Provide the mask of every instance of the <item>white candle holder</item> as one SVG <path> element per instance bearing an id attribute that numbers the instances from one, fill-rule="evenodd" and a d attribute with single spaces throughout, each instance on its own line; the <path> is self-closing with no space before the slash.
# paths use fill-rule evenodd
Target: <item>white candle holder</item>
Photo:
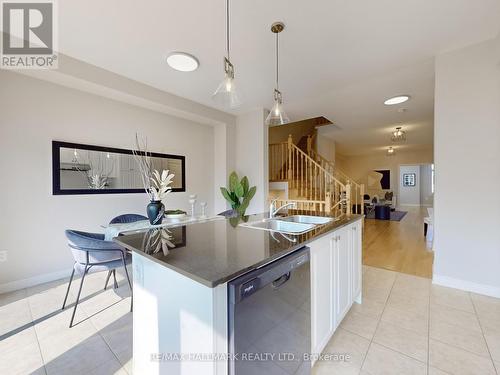
<path id="1" fill-rule="evenodd" d="M 195 206 L 197 199 L 196 201 L 197 195 L 195 194 L 193 194 L 189 196 L 189 202 L 191 206 L 191 219 L 195 220 Z"/>
<path id="2" fill-rule="evenodd" d="M 207 202 L 200 202 L 201 210 L 201 214 L 200 218 L 202 219 L 206 219 L 207 218 L 206 211 L 207 206 Z"/>

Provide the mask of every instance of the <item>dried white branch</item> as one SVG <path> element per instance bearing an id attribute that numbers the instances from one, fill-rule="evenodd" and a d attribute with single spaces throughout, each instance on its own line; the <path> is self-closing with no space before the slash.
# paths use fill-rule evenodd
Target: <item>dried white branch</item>
<path id="1" fill-rule="evenodd" d="M 143 136 L 142 143 L 138 133 L 136 133 L 135 140 L 135 148 L 133 151 L 133 155 L 138 165 L 141 177 L 142 182 L 146 193 L 150 196 L 151 200 L 154 200 L 154 196 L 151 190 L 152 165 L 151 162 L 151 154 L 148 150 L 147 138 Z"/>

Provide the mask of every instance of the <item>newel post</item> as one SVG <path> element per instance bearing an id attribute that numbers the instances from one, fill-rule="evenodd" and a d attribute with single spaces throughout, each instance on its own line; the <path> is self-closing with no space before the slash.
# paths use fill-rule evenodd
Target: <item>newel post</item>
<path id="1" fill-rule="evenodd" d="M 288 137 L 288 143 L 287 141 L 288 147 L 288 170 L 287 179 L 290 180 L 291 180 L 293 176 L 292 163 L 293 142 L 292 136 L 290 133 Z"/>
<path id="2" fill-rule="evenodd" d="M 332 209 L 332 197 L 331 192 L 327 191 L 325 197 L 325 211 L 326 213 L 330 213 Z"/>
<path id="3" fill-rule="evenodd" d="M 352 212 L 351 199 L 351 186 L 349 182 L 345 185 L 346 190 L 345 194 L 346 202 L 346 212 L 347 216 L 350 216 Z"/>
<path id="4" fill-rule="evenodd" d="M 307 153 L 310 157 L 311 156 L 312 146 L 312 138 L 309 134 L 307 137 Z"/>

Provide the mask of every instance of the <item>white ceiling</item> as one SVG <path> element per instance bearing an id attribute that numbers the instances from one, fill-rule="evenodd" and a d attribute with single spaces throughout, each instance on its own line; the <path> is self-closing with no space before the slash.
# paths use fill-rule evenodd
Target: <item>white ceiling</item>
<path id="1" fill-rule="evenodd" d="M 307 99 L 297 105 L 297 110 L 307 114 L 322 111 L 338 126 L 327 129 L 323 129 L 322 134 L 333 138 L 337 143 L 337 152 L 344 155 L 357 155 L 371 153 L 378 150 L 382 152 L 390 145 L 399 150 L 413 150 L 432 146 L 433 136 L 434 78 L 434 60 L 429 60 L 401 69 L 397 69 L 388 74 L 366 79 L 341 88 L 327 92 L 319 98 Z M 400 105 L 388 106 L 383 105 L 384 99 L 393 95 L 407 93 L 412 96 L 409 101 Z M 407 133 L 408 140 L 403 144 L 393 144 L 390 140 L 391 133 L 398 126 L 402 126 Z"/>
<path id="2" fill-rule="evenodd" d="M 433 58 L 438 53 L 492 38 L 500 32 L 500 0 L 381 0 L 375 1 L 319 0 L 315 1 L 293 0 L 231 0 L 232 16 L 232 61 L 235 65 L 237 84 L 243 94 L 244 104 L 236 113 L 244 112 L 256 107 L 271 107 L 274 82 L 274 39 L 268 27 L 275 21 L 282 20 L 287 26 L 280 39 L 281 53 L 280 85 L 284 95 L 286 108 L 293 121 L 323 115 L 342 128 L 330 134 L 338 141 L 341 154 L 357 154 L 385 146 L 390 130 L 403 120 L 409 131 L 407 148 L 415 148 L 432 145 L 434 75 Z M 87 1 L 59 1 L 59 50 L 68 55 L 163 90 L 214 107 L 211 96 L 223 76 L 222 61 L 225 46 L 224 1 L 190 0 L 85 0 Z M 163 61 L 170 51 L 184 51 L 195 55 L 200 61 L 200 68 L 192 73 L 175 72 Z M 403 93 L 411 95 L 413 100 L 400 106 L 409 110 L 399 114 L 395 107 L 386 107 L 381 103 L 388 97 Z"/>

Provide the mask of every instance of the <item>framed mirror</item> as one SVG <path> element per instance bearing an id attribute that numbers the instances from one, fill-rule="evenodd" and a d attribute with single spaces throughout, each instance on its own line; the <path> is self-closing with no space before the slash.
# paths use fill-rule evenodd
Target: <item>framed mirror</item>
<path id="1" fill-rule="evenodd" d="M 64 142 L 52 141 L 53 174 L 53 195 L 99 194 L 144 193 L 144 189 L 139 167 L 131 150 Z M 182 192 L 186 191 L 185 180 L 185 156 L 156 153 L 150 153 L 151 157 L 152 168 L 160 171 L 164 169 L 168 170 L 175 175 L 172 185 L 172 192 Z"/>

